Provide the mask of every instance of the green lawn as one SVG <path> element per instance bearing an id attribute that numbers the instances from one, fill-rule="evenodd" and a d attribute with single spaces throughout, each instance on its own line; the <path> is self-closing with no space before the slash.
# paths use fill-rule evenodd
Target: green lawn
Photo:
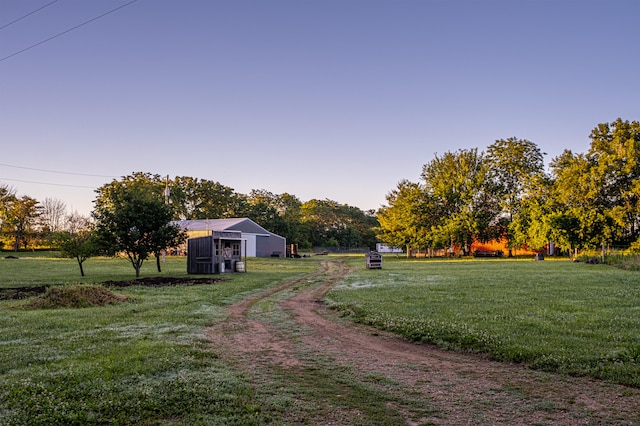
<path id="1" fill-rule="evenodd" d="M 0 301 L 0 425 L 99 424 L 157 424 L 164 421 L 173 424 L 268 424 L 283 408 L 276 402 L 256 401 L 255 390 L 243 377 L 218 360 L 215 349 L 210 346 L 203 335 L 206 327 L 224 316 L 224 307 L 250 293 L 275 284 L 288 277 L 315 270 L 317 263 L 292 262 L 288 259 L 248 259 L 247 274 L 215 275 L 226 280 L 217 284 L 153 288 L 137 286 L 113 290 L 134 300 L 124 304 L 96 308 L 32 310 L 21 309 L 22 302 Z M 122 279 L 134 280 L 134 269 L 123 259 L 89 259 L 85 266 L 87 276 L 81 279 L 75 261 L 18 254 L 20 259 L 0 259 L 0 287 L 73 284 Z M 186 276 L 186 258 L 167 258 L 162 276 Z M 142 277 L 156 275 L 155 263 L 149 262 L 143 268 Z"/>
<path id="2" fill-rule="evenodd" d="M 225 317 L 225 306 L 284 280 L 315 271 L 325 255 L 306 259 L 248 259 L 247 274 L 216 275 L 226 280 L 214 284 L 152 288 L 139 286 L 112 289 L 116 293 L 131 297 L 128 303 L 95 308 L 26 310 L 22 301 L 0 301 L 0 425 L 70 424 L 279 424 L 291 409 L 312 413 L 314 403 L 297 401 L 295 392 L 287 393 L 282 382 L 258 385 L 221 360 L 205 336 L 206 327 Z M 342 257 L 354 269 L 327 297 L 334 306 L 360 321 L 401 333 L 411 339 L 437 344 L 450 349 L 487 352 L 499 360 L 524 362 L 536 368 L 603 378 L 640 387 L 640 274 L 600 265 L 575 264 L 568 261 L 457 260 L 453 261 L 419 260 L 385 257 L 382 270 L 366 270 L 364 256 Z M 80 277 L 76 261 L 50 257 L 47 253 L 19 255 L 20 259 L 0 259 L 0 288 L 24 286 L 87 284 L 108 280 L 135 279 L 134 270 L 126 260 L 99 258 L 85 262 L 86 277 Z M 141 276 L 186 276 L 186 258 L 168 258 L 159 275 L 152 260 L 144 265 Z M 327 366 L 327 377 L 336 377 Z"/>
<path id="3" fill-rule="evenodd" d="M 450 261 L 398 259 L 394 257 L 385 257 L 382 270 L 358 269 L 328 295 L 335 308 L 343 311 L 355 320 L 399 333 L 411 340 L 436 344 L 444 348 L 488 353 L 497 360 L 527 363 L 534 368 L 579 375 L 588 375 L 640 387 L 640 274 L 601 265 L 590 265 L 568 261 L 494 260 L 460 260 Z"/>
<path id="4" fill-rule="evenodd" d="M 86 260 L 84 264 L 85 277 L 81 277 L 79 267 L 76 260 L 58 257 L 56 252 L 42 251 L 44 252 L 2 252 L 0 260 L 0 288 L 5 287 L 53 285 L 72 283 L 88 283 L 101 282 L 109 280 L 135 280 L 135 271 L 128 260 L 99 257 Z M 177 258 L 168 257 L 166 263 L 160 265 L 165 269 L 170 272 L 172 276 L 186 276 L 186 258 L 175 257 Z M 154 257 L 143 264 L 141 271 L 141 277 L 158 275 Z M 9 255 L 15 255 L 19 259 L 4 259 Z"/>

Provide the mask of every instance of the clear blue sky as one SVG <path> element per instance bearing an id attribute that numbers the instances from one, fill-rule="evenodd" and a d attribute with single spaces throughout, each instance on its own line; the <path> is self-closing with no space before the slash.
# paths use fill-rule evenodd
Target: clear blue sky
<path id="1" fill-rule="evenodd" d="M 13 186 L 19 195 L 58 198 L 85 215 L 91 211 L 95 187 L 136 171 L 214 180 L 247 195 L 253 188 L 294 195 L 302 200 L 329 199 L 366 210 L 379 208 L 401 179 L 418 181 L 422 166 L 446 151 L 476 147 L 483 150 L 497 139 L 516 137 L 533 141 L 547 154 L 546 163 L 566 149 L 587 152 L 590 132 L 599 123 L 640 119 L 640 1 L 634 0 L 459 0 L 141 0 L 22 53 L 0 61 L 0 182 Z M 131 0 L 60 0 L 0 30 L 0 58 L 4 58 L 121 6 Z M 0 3 L 0 27 L 47 4 L 52 0 L 5 0 Z"/>

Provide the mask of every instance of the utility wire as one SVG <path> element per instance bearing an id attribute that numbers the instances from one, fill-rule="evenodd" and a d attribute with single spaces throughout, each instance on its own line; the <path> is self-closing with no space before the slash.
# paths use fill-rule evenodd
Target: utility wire
<path id="1" fill-rule="evenodd" d="M 18 166 L 0 163 L 0 166 L 30 170 L 45 172 L 52 173 L 71 175 L 87 176 L 94 177 L 114 178 L 114 176 L 105 175 L 91 174 L 84 173 L 68 172 L 59 171 L 28 167 Z"/>
<path id="2" fill-rule="evenodd" d="M 14 179 L 8 178 L 4 178 L 0 177 L 0 181 L 7 180 L 5 181 L 10 181 L 26 183 L 27 183 L 56 186 L 70 187 L 81 188 L 95 189 L 95 186 L 69 185 L 71 184 L 60 184 L 45 182 L 41 182 L 25 180 Z"/>
<path id="3" fill-rule="evenodd" d="M 58 1 L 59 0 L 54 0 L 37 9 L 12 21 L 0 27 L 0 31 L 1 30 L 25 18 L 45 8 Z"/>
<path id="4" fill-rule="evenodd" d="M 4 61 L 20 54 L 45 43 L 61 36 L 79 28 L 97 20 L 105 16 L 117 11 L 134 3 L 139 0 L 133 0 L 129 2 L 116 8 L 111 10 L 91 19 L 73 27 L 55 35 L 32 45 L 19 51 L 13 53 L 5 57 L 0 58 L 0 62 Z"/>

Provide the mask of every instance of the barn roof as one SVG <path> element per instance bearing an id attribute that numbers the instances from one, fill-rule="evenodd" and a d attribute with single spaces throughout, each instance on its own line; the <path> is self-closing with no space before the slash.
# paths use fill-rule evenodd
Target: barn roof
<path id="1" fill-rule="evenodd" d="M 189 220 L 177 221 L 173 222 L 181 227 L 184 231 L 219 231 L 234 230 L 252 234 L 275 235 L 248 218 L 230 218 L 226 219 L 209 219 Z"/>

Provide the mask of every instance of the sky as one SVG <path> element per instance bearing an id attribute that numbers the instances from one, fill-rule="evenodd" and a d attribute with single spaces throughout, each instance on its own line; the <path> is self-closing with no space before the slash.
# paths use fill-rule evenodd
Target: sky
<path id="1" fill-rule="evenodd" d="M 482 151 L 497 140 L 515 137 L 532 141 L 545 153 L 546 164 L 567 148 L 577 153 L 588 151 L 591 131 L 600 123 L 640 120 L 640 0 L 136 0 L 4 0 L 0 2 L 0 182 L 40 201 L 50 198 L 65 202 L 69 210 L 87 215 L 92 211 L 96 188 L 135 172 L 213 180 L 245 195 L 258 188 L 276 194 L 289 193 L 303 201 L 326 199 L 368 210 L 386 205 L 386 195 L 403 179 L 419 183 L 422 167 L 444 152 L 475 148 Z"/>

